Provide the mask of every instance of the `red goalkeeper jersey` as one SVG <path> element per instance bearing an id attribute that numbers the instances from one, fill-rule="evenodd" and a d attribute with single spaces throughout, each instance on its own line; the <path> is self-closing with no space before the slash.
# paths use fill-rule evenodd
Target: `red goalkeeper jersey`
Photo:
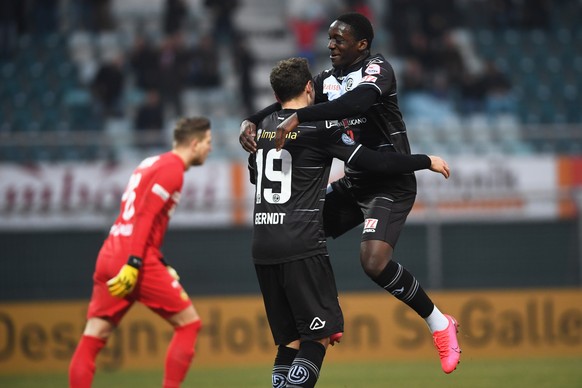
<path id="1" fill-rule="evenodd" d="M 171 152 L 168 152 L 157 156 L 150 157 L 142 161 L 131 176 L 122 198 L 119 214 L 102 248 L 102 253 L 126 259 L 130 254 L 145 259 L 153 256 L 159 258 L 163 256 L 160 250 L 169 220 L 179 201 L 184 177 L 185 165 L 180 157 Z"/>

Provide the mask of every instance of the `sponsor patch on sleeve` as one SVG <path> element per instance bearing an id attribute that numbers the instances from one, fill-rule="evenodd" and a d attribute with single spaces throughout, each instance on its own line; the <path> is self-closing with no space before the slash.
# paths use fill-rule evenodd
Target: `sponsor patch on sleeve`
<path id="1" fill-rule="evenodd" d="M 156 184 L 153 185 L 152 189 L 152 193 L 153 193 L 159 196 L 164 202 L 168 200 L 170 197 L 170 195 L 168 191 L 166 190 L 160 185 L 156 183 Z"/>
<path id="2" fill-rule="evenodd" d="M 361 82 L 368 82 L 375 83 L 377 81 L 377 77 L 369 75 L 362 78 Z"/>
<path id="3" fill-rule="evenodd" d="M 379 65 L 377 64 L 370 64 L 365 70 L 364 72 L 367 74 L 379 74 L 381 73 L 381 69 Z"/>

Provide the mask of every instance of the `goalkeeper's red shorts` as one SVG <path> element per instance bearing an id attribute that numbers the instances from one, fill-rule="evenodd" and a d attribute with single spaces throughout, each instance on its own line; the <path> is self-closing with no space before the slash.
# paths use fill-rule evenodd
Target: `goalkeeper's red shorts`
<path id="1" fill-rule="evenodd" d="M 170 317 L 190 306 L 191 300 L 178 281 L 171 276 L 166 267 L 157 257 L 150 257 L 144 258 L 143 265 L 139 273 L 138 282 L 132 293 L 124 298 L 110 296 L 106 282 L 117 274 L 119 270 L 127 261 L 127 257 L 120 259 L 111 256 L 102 252 L 99 256 L 93 278 L 93 291 L 87 314 L 87 318 L 97 317 L 106 319 L 117 325 L 135 301 L 140 302 L 164 318 Z"/>

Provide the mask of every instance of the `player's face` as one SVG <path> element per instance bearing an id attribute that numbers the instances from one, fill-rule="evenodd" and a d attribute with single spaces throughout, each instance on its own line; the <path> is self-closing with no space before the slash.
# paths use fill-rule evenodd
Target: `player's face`
<path id="1" fill-rule="evenodd" d="M 355 36 L 353 35 L 351 26 L 345 23 L 335 20 L 330 26 L 328 33 L 329 38 L 328 47 L 330 51 L 330 59 L 333 67 L 337 69 L 346 68 L 358 60 L 367 47 L 367 42 L 364 40 L 356 40 Z"/>
<path id="2" fill-rule="evenodd" d="M 192 166 L 201 165 L 204 163 L 208 156 L 208 155 L 212 148 L 211 143 L 212 138 L 211 137 L 211 132 L 209 128 L 205 133 L 204 137 L 196 142 L 195 146 L 194 155 L 195 155 L 191 164 Z"/>

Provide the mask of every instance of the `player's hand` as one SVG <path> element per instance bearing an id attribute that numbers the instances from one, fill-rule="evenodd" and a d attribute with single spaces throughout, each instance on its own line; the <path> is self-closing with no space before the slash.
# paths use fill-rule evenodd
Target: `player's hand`
<path id="1" fill-rule="evenodd" d="M 440 157 L 436 156 L 429 155 L 431 162 L 430 170 L 434 172 L 440 173 L 447 179 L 449 178 L 450 174 L 450 170 L 448 165 L 446 161 Z"/>
<path id="2" fill-rule="evenodd" d="M 166 265 L 166 267 L 170 275 L 177 281 L 181 280 L 180 279 L 180 277 L 177 272 L 174 268 L 168 265 Z"/>
<path id="3" fill-rule="evenodd" d="M 285 142 L 286 135 L 295 129 L 299 125 L 299 121 L 296 113 L 294 113 L 286 119 L 277 126 L 275 137 L 275 147 L 278 152 L 283 146 Z"/>
<path id="4" fill-rule="evenodd" d="M 118 274 L 107 282 L 109 292 L 112 296 L 122 298 L 130 294 L 134 289 L 137 283 L 139 271 L 142 265 L 142 259 L 134 256 L 130 256 L 127 263 L 123 265 Z"/>
<path id="5" fill-rule="evenodd" d="M 245 120 L 241 123 L 240 128 L 239 141 L 244 150 L 250 153 L 256 152 L 257 148 L 256 139 L 255 141 L 256 133 L 256 125 L 250 121 Z"/>

